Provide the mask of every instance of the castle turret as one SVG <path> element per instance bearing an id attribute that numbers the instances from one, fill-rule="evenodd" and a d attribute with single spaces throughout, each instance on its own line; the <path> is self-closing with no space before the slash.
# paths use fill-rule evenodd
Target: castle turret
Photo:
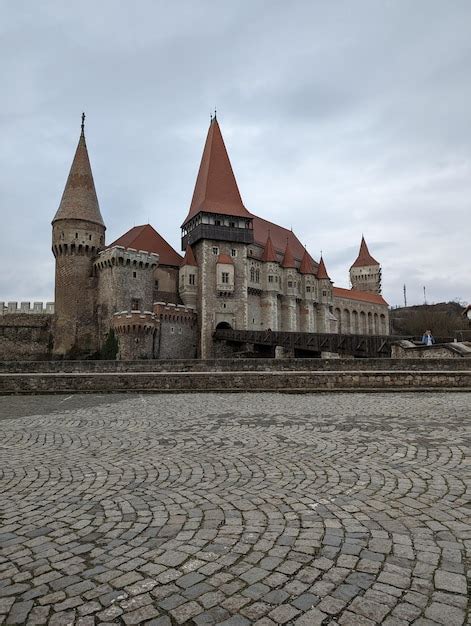
<path id="1" fill-rule="evenodd" d="M 322 256 L 321 256 L 316 276 L 318 283 L 318 288 L 319 292 L 318 299 L 319 301 L 317 325 L 320 332 L 324 332 L 328 333 L 333 332 L 337 332 L 338 325 L 331 311 L 333 300 L 333 284 L 329 276 Z"/>
<path id="2" fill-rule="evenodd" d="M 314 264 L 306 248 L 299 267 L 299 272 L 301 275 L 301 299 L 299 311 L 299 327 L 302 332 L 314 332 L 316 327 L 315 310 L 313 304 L 317 298 L 317 282 L 315 276 Z"/>
<path id="3" fill-rule="evenodd" d="M 380 265 L 371 255 L 363 235 L 362 237 L 359 253 L 357 258 L 350 269 L 350 278 L 352 289 L 360 291 L 381 294 L 381 269 Z"/>
<path id="4" fill-rule="evenodd" d="M 185 305 L 196 306 L 199 272 L 197 263 L 191 246 L 188 243 L 186 250 L 179 272 L 179 294 L 182 300 Z"/>
<path id="5" fill-rule="evenodd" d="M 93 274 L 93 258 L 105 243 L 105 225 L 100 211 L 84 134 L 84 116 L 83 114 L 80 138 L 59 207 L 52 222 L 52 249 L 56 260 L 55 283 L 55 311 L 54 354 L 62 356 L 66 356 L 72 352 L 76 354 L 89 354 L 98 350 L 98 337 L 95 311 L 96 301 L 96 280 Z"/>
<path id="6" fill-rule="evenodd" d="M 299 286 L 298 283 L 300 278 L 296 268 L 295 261 L 288 238 L 281 266 L 283 269 L 283 294 L 281 306 L 281 330 L 291 332 L 298 330 L 297 325 L 297 299 Z"/>
<path id="7" fill-rule="evenodd" d="M 273 243 L 269 232 L 265 246 L 261 257 L 262 265 L 262 294 L 261 299 L 262 319 L 263 327 L 274 331 L 278 331 L 278 295 L 281 289 L 281 273 Z"/>
<path id="8" fill-rule="evenodd" d="M 189 212 L 182 226 L 182 250 L 190 245 L 198 263 L 200 277 L 196 298 L 196 303 L 200 328 L 200 356 L 205 359 L 212 355 L 212 334 L 218 325 L 247 329 L 248 311 L 248 284 L 246 272 L 247 256 L 247 246 L 253 242 L 253 217 L 243 204 L 217 119 L 213 117 L 211 121 L 206 140 Z"/>

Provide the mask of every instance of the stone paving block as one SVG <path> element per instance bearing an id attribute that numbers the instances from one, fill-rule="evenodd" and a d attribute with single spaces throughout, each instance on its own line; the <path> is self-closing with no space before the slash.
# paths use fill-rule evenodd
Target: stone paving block
<path id="1" fill-rule="evenodd" d="M 424 614 L 426 618 L 433 620 L 437 623 L 446 626 L 460 626 L 465 623 L 465 612 L 461 609 L 445 604 L 434 602 L 429 606 L 427 607 Z"/>

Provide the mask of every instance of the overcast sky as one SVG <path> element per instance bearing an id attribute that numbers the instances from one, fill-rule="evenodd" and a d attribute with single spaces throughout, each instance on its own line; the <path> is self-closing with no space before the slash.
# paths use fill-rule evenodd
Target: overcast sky
<path id="1" fill-rule="evenodd" d="M 329 274 L 338 286 L 348 286 L 348 268 L 356 257 L 362 233 L 383 268 L 383 293 L 391 305 L 403 303 L 402 286 L 407 285 L 409 303 L 423 303 L 423 285 L 429 302 L 471 297 L 471 0 L 287 0 L 89 1 L 0 1 L 0 67 L 1 73 L 0 140 L 0 300 L 53 300 L 54 276 L 50 223 L 58 206 L 78 139 L 82 109 L 87 113 L 86 136 L 108 243 L 133 226 L 149 222 L 179 251 L 180 225 L 189 207 L 211 111 L 215 106 L 244 203 L 250 211 L 294 230 L 316 260 L 322 248 Z"/>

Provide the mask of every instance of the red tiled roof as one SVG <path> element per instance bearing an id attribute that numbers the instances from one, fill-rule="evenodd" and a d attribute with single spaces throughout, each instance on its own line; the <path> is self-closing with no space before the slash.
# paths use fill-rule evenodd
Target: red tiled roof
<path id="1" fill-rule="evenodd" d="M 295 268 L 296 266 L 294 258 L 290 248 L 289 239 L 286 244 L 286 246 L 283 258 L 281 265 L 284 268 Z"/>
<path id="2" fill-rule="evenodd" d="M 371 255 L 369 251 L 365 240 L 363 236 L 362 237 L 359 253 L 357 258 L 351 267 L 361 267 L 375 265 L 380 265 Z"/>
<path id="3" fill-rule="evenodd" d="M 325 279 L 331 280 L 327 272 L 325 264 L 322 256 L 321 256 L 319 264 L 316 275 L 318 280 Z"/>
<path id="4" fill-rule="evenodd" d="M 197 263 L 192 249 L 190 245 L 188 243 L 187 245 L 185 255 L 181 264 L 183 266 L 196 266 L 197 268 Z"/>
<path id="5" fill-rule="evenodd" d="M 300 262 L 303 257 L 305 249 L 303 245 L 292 231 L 255 215 L 253 215 L 253 220 L 254 242 L 264 248 L 269 234 L 276 252 L 282 257 L 285 250 L 287 241 L 289 242 L 291 251 L 295 259 Z"/>
<path id="6" fill-rule="evenodd" d="M 264 249 L 261 259 L 262 261 L 267 262 L 277 262 L 277 258 L 276 255 L 271 238 L 269 232 L 268 236 Z"/>
<path id="7" fill-rule="evenodd" d="M 302 274 L 315 274 L 315 273 L 311 257 L 310 256 L 306 248 L 299 268 L 299 272 Z"/>
<path id="8" fill-rule="evenodd" d="M 163 265 L 180 266 L 182 261 L 181 255 L 176 252 L 151 225 L 147 225 L 135 226 L 128 231 L 107 247 L 116 246 L 122 246 L 125 248 L 132 248 L 145 251 L 152 252 L 159 254 L 159 264 Z"/>
<path id="9" fill-rule="evenodd" d="M 101 215 L 88 154 L 83 128 L 82 130 L 68 177 L 60 203 L 59 207 L 54 217 L 53 222 L 62 219 L 75 219 L 84 220 L 104 226 L 104 222 Z"/>
<path id="10" fill-rule="evenodd" d="M 217 263 L 225 264 L 229 264 L 233 265 L 233 261 L 231 257 L 229 255 L 221 253 L 221 254 L 218 255 L 217 259 Z"/>
<path id="11" fill-rule="evenodd" d="M 210 125 L 199 169 L 189 212 L 183 223 L 184 224 L 201 211 L 226 215 L 251 218 L 250 214 L 243 204 L 218 122 L 215 117 Z"/>
<path id="12" fill-rule="evenodd" d="M 367 302 L 388 306 L 388 304 L 380 294 L 376 294 L 371 292 L 363 292 L 363 291 L 334 287 L 333 290 L 333 295 L 336 297 Z"/>

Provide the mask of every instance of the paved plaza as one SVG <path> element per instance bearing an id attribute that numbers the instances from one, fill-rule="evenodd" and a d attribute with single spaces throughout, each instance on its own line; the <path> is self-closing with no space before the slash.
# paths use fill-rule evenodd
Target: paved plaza
<path id="1" fill-rule="evenodd" d="M 466 570 L 470 570 L 471 548 L 470 462 L 469 444 L 471 393 L 391 393 L 290 395 L 274 394 L 108 395 L 0 397 L 0 623 L 37 625 L 150 624 L 154 626 L 223 624 L 229 626 L 293 624 L 297 626 L 334 625 L 458 625 L 468 623 Z"/>

